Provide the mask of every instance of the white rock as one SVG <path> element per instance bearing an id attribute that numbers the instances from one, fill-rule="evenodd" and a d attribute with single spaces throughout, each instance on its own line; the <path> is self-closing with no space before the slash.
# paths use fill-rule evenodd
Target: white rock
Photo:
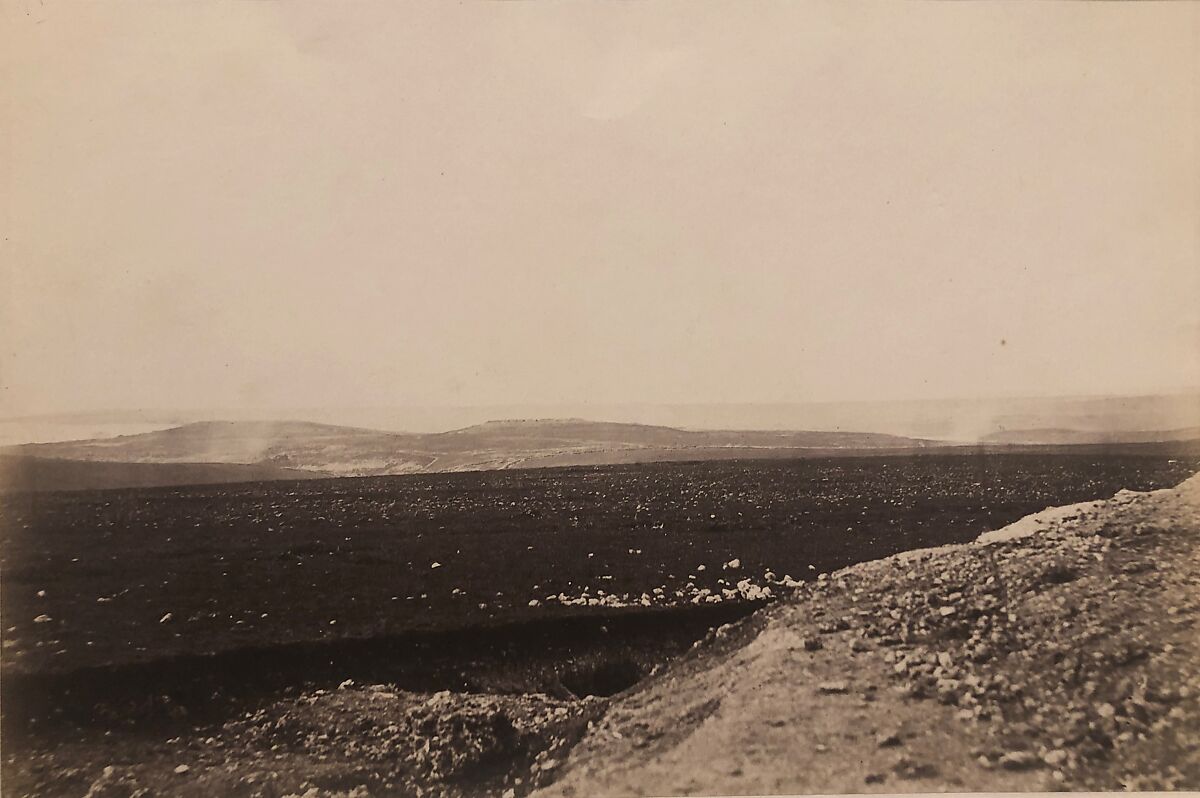
<path id="1" fill-rule="evenodd" d="M 1068 758 L 1068 755 L 1066 751 L 1059 749 L 1055 749 L 1046 753 L 1043 757 L 1043 761 L 1052 766 L 1057 766 L 1066 762 Z"/>

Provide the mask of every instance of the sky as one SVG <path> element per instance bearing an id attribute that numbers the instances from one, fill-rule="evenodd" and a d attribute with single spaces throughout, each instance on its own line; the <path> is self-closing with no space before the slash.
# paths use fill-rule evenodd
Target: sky
<path id="1" fill-rule="evenodd" d="M 243 408 L 788 402 L 1151 393 L 1200 387 L 1200 4 L 1182 3 L 533 2 L 56 3 L 20 1 L 1 6 L 3 248 L 0 252 L 0 416 L 142 408 Z"/>

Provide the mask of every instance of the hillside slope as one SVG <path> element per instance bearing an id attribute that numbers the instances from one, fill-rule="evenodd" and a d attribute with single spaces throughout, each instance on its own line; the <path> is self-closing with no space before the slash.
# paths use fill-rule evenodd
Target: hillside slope
<path id="1" fill-rule="evenodd" d="M 739 794 L 1071 789 L 1196 789 L 1200 784 L 1200 641 L 1195 634 L 1200 588 L 1200 479 L 1198 475 L 1174 490 L 1114 497 L 1032 516 L 968 545 L 909 553 L 852 567 L 799 590 L 795 597 L 740 625 L 719 630 L 714 640 L 618 699 L 559 767 L 560 776 L 539 796 Z"/>

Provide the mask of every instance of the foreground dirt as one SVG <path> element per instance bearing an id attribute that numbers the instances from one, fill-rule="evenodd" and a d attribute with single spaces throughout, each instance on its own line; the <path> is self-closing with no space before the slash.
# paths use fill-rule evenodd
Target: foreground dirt
<path id="1" fill-rule="evenodd" d="M 1200 662 L 1195 624 L 1200 606 L 1200 487 L 1199 475 L 1175 489 L 1049 510 L 963 546 L 913 552 L 848 568 L 796 589 L 792 599 L 712 632 L 689 653 L 613 699 L 407 692 L 388 685 L 355 685 L 283 696 L 227 721 L 172 736 L 82 734 L 77 740 L 5 755 L 4 794 L 114 796 L 169 795 L 320 796 L 420 795 L 579 796 L 1073 789 L 1200 789 Z"/>
<path id="2" fill-rule="evenodd" d="M 766 610 L 761 629 L 721 656 L 698 652 L 620 699 L 574 749 L 559 779 L 540 796 L 814 793 L 968 790 L 1171 789 L 1200 788 L 1200 664 L 1195 627 L 1200 593 L 1200 475 L 1174 490 L 1137 494 L 1050 511 L 964 546 L 916 552 L 852 567 L 797 592 L 796 600 Z M 718 634 L 747 635 L 735 626 Z"/>

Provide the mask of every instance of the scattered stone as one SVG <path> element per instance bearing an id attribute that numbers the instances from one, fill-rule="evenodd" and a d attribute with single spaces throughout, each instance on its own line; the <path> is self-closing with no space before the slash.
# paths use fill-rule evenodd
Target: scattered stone
<path id="1" fill-rule="evenodd" d="M 1041 584 L 1052 585 L 1064 584 L 1072 581 L 1077 578 L 1078 574 L 1077 570 L 1063 559 L 1055 559 L 1044 568 L 1040 577 Z"/>
<path id="2" fill-rule="evenodd" d="M 188 765 L 184 764 L 180 764 L 174 768 L 174 773 L 180 775 L 188 773 L 190 769 Z"/>
<path id="3" fill-rule="evenodd" d="M 1175 703 L 1179 701 L 1181 697 L 1181 691 L 1159 686 L 1151 686 L 1146 689 L 1145 695 L 1147 700 L 1156 703 Z"/>
<path id="4" fill-rule="evenodd" d="M 1069 756 L 1066 751 L 1059 749 L 1054 749 L 1043 755 L 1042 760 L 1048 765 L 1056 767 L 1066 762 Z"/>
<path id="5" fill-rule="evenodd" d="M 969 653 L 970 658 L 973 662 L 980 663 L 984 663 L 990 660 L 992 656 L 992 650 L 988 645 L 980 644 L 971 649 Z"/>
<path id="6" fill-rule="evenodd" d="M 883 748 L 900 746 L 902 743 L 902 739 L 898 733 L 893 732 L 879 735 L 876 740 L 878 747 Z"/>
<path id="7" fill-rule="evenodd" d="M 1000 757 L 998 762 L 999 766 L 1007 770 L 1017 771 L 1037 768 L 1042 766 L 1043 760 L 1031 752 L 1027 751 L 1014 751 L 1006 753 Z"/>
<path id="8" fill-rule="evenodd" d="M 818 691 L 822 694 L 843 694 L 848 693 L 849 687 L 847 681 L 830 681 L 828 682 L 823 682 L 818 685 Z"/>
<path id="9" fill-rule="evenodd" d="M 840 631 L 844 631 L 850 628 L 850 623 L 844 618 L 840 618 L 836 620 L 823 622 L 818 625 L 818 631 L 823 634 L 832 634 Z"/>
<path id="10" fill-rule="evenodd" d="M 893 771 L 901 778 L 907 780 L 936 778 L 939 774 L 937 767 L 929 763 L 922 763 L 916 762 L 906 757 L 901 757 L 893 767 Z"/>

